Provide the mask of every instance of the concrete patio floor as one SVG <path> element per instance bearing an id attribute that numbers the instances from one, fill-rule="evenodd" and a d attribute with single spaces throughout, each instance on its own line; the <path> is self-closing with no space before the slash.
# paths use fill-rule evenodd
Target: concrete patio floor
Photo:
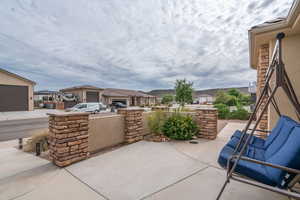
<path id="1" fill-rule="evenodd" d="M 27 162 L 24 155 L 19 155 L 19 160 L 5 160 L 11 164 L 6 164 L 5 172 L 5 176 L 0 177 L 0 199 L 8 199 L 29 200 L 41 199 L 58 200 L 67 198 L 72 200 L 89 199 L 133 200 L 137 199 L 156 200 L 164 200 L 168 199 L 177 200 L 193 200 L 204 199 L 206 200 L 215 199 L 218 192 L 225 178 L 225 171 L 219 167 L 216 161 L 219 152 L 234 130 L 242 128 L 244 124 L 236 123 L 229 123 L 220 133 L 217 139 L 213 141 L 203 140 L 199 140 L 199 144 L 191 144 L 187 142 L 156 143 L 143 141 L 130 145 L 96 156 L 63 169 L 59 169 L 47 162 L 44 163 L 35 161 L 36 157 L 32 158 L 32 165 L 22 168 L 17 167 L 17 163 Z M 266 200 L 270 199 L 286 200 L 287 198 L 267 191 L 233 181 L 225 191 L 222 199 L 231 200 Z M 17 156 L 16 152 L 10 156 Z M 22 189 L 21 185 L 28 185 Z M 0 151 L 0 160 L 3 157 Z M 2 167 L 0 164 L 0 170 L 2 173 Z M 33 173 L 37 171 L 41 173 Z"/>

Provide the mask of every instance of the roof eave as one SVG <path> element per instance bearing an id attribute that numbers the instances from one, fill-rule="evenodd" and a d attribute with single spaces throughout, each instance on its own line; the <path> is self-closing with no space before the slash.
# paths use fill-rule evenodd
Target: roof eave
<path id="1" fill-rule="evenodd" d="M 27 82 L 31 83 L 32 85 L 36 85 L 36 82 L 33 81 L 18 75 L 14 73 L 8 71 L 4 69 L 0 68 L 0 72 L 6 73 L 7 74 L 16 78 L 24 81 Z"/>
<path id="2" fill-rule="evenodd" d="M 297 18 L 300 11 L 300 0 L 295 0 L 290 10 L 286 19 L 280 22 L 273 24 L 265 26 L 260 27 L 256 27 L 252 28 L 248 31 L 249 43 L 249 51 L 250 67 L 254 69 L 256 69 L 257 59 L 256 61 L 255 52 L 255 41 L 254 36 L 258 34 L 261 34 L 269 32 L 275 31 L 292 27 Z"/>

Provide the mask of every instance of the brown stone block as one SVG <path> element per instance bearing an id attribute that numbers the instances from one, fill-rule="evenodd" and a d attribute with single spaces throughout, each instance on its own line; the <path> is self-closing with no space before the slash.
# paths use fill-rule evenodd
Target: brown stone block
<path id="1" fill-rule="evenodd" d="M 72 162 L 72 163 L 80 161 L 86 159 L 87 157 L 85 154 L 84 156 L 76 157 L 71 160 Z"/>
<path id="2" fill-rule="evenodd" d="M 60 167 L 64 167 L 70 165 L 72 162 L 72 160 L 68 160 L 62 161 L 54 160 L 54 164 Z"/>
<path id="3" fill-rule="evenodd" d="M 59 147 L 57 148 L 63 147 L 67 147 L 67 143 L 63 143 L 61 144 L 57 143 L 56 145 L 55 143 L 55 147 Z"/>
<path id="4" fill-rule="evenodd" d="M 84 127 L 79 127 L 78 130 L 81 131 L 88 131 L 88 126 L 82 126 Z"/>
<path id="5" fill-rule="evenodd" d="M 56 140 L 56 143 L 63 143 L 72 142 L 77 140 L 79 139 L 73 138 L 66 138 L 64 139 Z"/>
<path id="6" fill-rule="evenodd" d="M 58 148 L 57 146 L 56 151 L 56 152 L 61 153 L 65 153 L 69 151 L 69 147 L 60 147 Z"/>
<path id="7" fill-rule="evenodd" d="M 52 128 L 50 131 L 51 132 L 57 134 L 61 134 L 68 133 L 69 130 L 68 129 L 60 130 Z"/>
<path id="8" fill-rule="evenodd" d="M 75 123 L 73 125 L 73 123 L 67 126 L 70 128 L 76 128 L 80 126 L 79 124 Z"/>
<path id="9" fill-rule="evenodd" d="M 68 138 L 68 134 L 56 134 L 55 137 L 57 139 L 61 139 Z"/>
<path id="10" fill-rule="evenodd" d="M 80 135 L 75 138 L 79 139 L 83 139 L 88 138 L 88 135 Z"/>
<path id="11" fill-rule="evenodd" d="M 88 127 L 88 122 L 81 122 L 80 125 L 80 127 Z"/>
<path id="12" fill-rule="evenodd" d="M 80 149 L 88 147 L 88 143 L 87 142 L 79 144 L 79 147 Z"/>
<path id="13" fill-rule="evenodd" d="M 77 115 L 79 116 L 68 116 L 68 121 L 74 121 L 86 119 L 86 118 L 83 117 L 83 116 Z"/>
<path id="14" fill-rule="evenodd" d="M 71 137 L 76 137 L 80 135 L 80 132 L 72 132 L 74 133 L 69 133 L 68 135 L 69 139 Z"/>
<path id="15" fill-rule="evenodd" d="M 63 122 L 54 122 L 51 124 L 58 126 L 65 126 L 69 125 L 69 123 L 65 121 Z"/>
<path id="16" fill-rule="evenodd" d="M 80 144 L 83 142 L 80 140 L 75 140 L 77 141 L 68 142 L 68 146 L 71 146 Z"/>
<path id="17" fill-rule="evenodd" d="M 53 121 L 58 122 L 64 122 L 68 121 L 66 117 L 54 117 Z"/>
<path id="18" fill-rule="evenodd" d="M 70 151 L 74 151 L 79 149 L 79 145 L 74 145 L 70 147 Z"/>

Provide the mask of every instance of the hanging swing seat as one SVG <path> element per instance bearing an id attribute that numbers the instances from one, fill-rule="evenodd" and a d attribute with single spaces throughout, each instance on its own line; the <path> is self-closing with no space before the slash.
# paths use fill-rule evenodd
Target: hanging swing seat
<path id="1" fill-rule="evenodd" d="M 300 170 L 300 124 L 286 116 L 281 116 L 276 125 L 269 135 L 265 140 L 254 136 L 250 140 L 249 144 L 243 154 L 243 158 L 238 162 L 234 172 L 268 185 L 283 188 L 287 187 L 289 182 L 294 175 L 283 170 L 268 166 L 261 163 L 272 163 L 270 164 Z M 242 136 L 242 131 L 236 131 L 231 138 L 231 139 L 223 148 L 219 156 L 218 162 L 222 167 L 227 168 L 229 164 L 233 165 L 234 159 L 234 151 L 238 144 L 238 143 Z M 250 137 L 247 134 L 243 137 Z M 254 160 L 258 162 L 249 162 Z"/>
<path id="2" fill-rule="evenodd" d="M 300 193 L 293 187 L 300 181 L 300 124 L 287 116 L 283 116 L 280 108 L 277 103 L 275 95 L 280 87 L 281 88 L 291 104 L 300 122 L 300 103 L 285 68 L 282 57 L 282 41 L 285 36 L 285 33 L 278 33 L 276 37 L 277 38 L 271 61 L 265 76 L 265 84 L 261 91 L 253 112 L 250 117 L 243 131 L 236 131 L 232 136 L 229 142 L 224 146 L 219 155 L 218 162 L 222 167 L 227 169 L 227 177 L 216 199 L 220 199 L 226 187 L 230 182 L 231 179 L 236 181 L 254 186 L 285 195 L 289 197 L 300 199 Z M 271 104 L 280 118 L 277 122 L 276 126 L 269 133 L 265 140 L 254 135 L 258 130 L 257 128 L 265 113 Z M 270 84 L 272 79 L 274 79 L 274 83 Z M 249 128 L 253 125 L 253 129 Z"/>
<path id="3" fill-rule="evenodd" d="M 272 131 L 266 131 L 269 132 L 269 136 L 265 139 L 263 139 L 254 135 L 252 136 L 248 145 L 257 148 L 265 149 L 282 133 L 288 132 L 291 127 L 294 127 L 296 122 L 292 119 L 286 116 L 282 115 L 277 122 L 276 126 L 274 127 Z M 242 136 L 242 131 L 238 130 L 232 135 L 232 136 L 230 140 L 227 144 L 227 146 L 229 146 L 235 149 L 237 146 Z M 246 134 L 243 139 L 243 144 L 246 140 L 249 136 L 251 135 L 247 134 Z M 257 130 L 260 131 L 262 130 Z"/>

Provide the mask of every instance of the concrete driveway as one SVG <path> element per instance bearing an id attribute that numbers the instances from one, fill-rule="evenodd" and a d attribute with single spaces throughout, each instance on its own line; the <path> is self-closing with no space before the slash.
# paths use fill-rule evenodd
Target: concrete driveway
<path id="1" fill-rule="evenodd" d="M 83 199 L 102 200 L 106 199 L 115 200 L 136 200 L 140 199 L 153 200 L 197 200 L 201 199 L 208 200 L 214 200 L 225 178 L 225 171 L 219 167 L 216 161 L 220 149 L 224 144 L 235 129 L 243 127 L 243 124 L 235 123 L 229 123 L 221 132 L 216 140 L 212 141 L 204 140 L 200 140 L 199 144 L 192 144 L 185 142 L 156 143 L 143 141 L 133 144 L 96 156 L 63 169 L 59 169 L 48 163 L 44 163 L 40 161 L 33 161 L 38 158 L 25 158 L 23 154 L 18 156 L 18 161 L 12 157 L 19 153 L 14 152 L 8 153 L 11 157 L 9 160 L 3 160 L 14 166 L 10 168 L 10 164 L 6 164 L 3 172 L 7 174 L 0 178 L 0 199 L 34 200 L 37 199 L 62 200 L 67 198 L 72 200 Z M 227 200 L 269 200 L 273 199 L 288 200 L 283 196 L 247 185 L 232 181 L 228 188 L 226 188 L 222 199 Z M 27 159 L 32 165 L 26 165 Z M 17 167 L 16 163 L 22 163 Z M 3 171 L 1 164 L 0 171 Z"/>

